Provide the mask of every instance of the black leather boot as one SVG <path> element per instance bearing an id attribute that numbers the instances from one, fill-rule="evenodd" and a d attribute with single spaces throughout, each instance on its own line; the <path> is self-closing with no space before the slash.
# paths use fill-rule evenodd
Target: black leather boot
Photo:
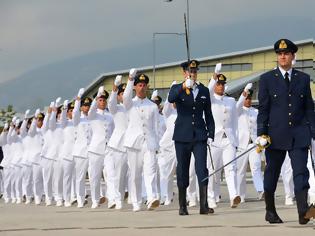
<path id="1" fill-rule="evenodd" d="M 265 220 L 269 222 L 271 224 L 275 224 L 284 223 L 278 215 L 276 211 L 275 204 L 274 193 L 271 193 L 265 192 L 265 197 L 266 211 Z"/>
<path id="2" fill-rule="evenodd" d="M 307 202 L 308 196 L 308 191 L 307 189 L 295 194 L 296 198 L 297 207 L 299 218 L 299 224 L 303 225 L 308 223 L 310 219 L 310 218 L 314 217 L 315 211 L 314 207 L 313 206 L 309 207 Z"/>
<path id="3" fill-rule="evenodd" d="M 207 198 L 207 185 L 203 186 L 201 186 L 199 187 L 200 201 L 200 214 L 210 214 L 214 213 L 214 210 L 213 209 L 208 207 Z"/>
<path id="4" fill-rule="evenodd" d="M 179 215 L 189 215 L 187 208 L 186 195 L 186 188 L 178 188 L 179 200 Z"/>

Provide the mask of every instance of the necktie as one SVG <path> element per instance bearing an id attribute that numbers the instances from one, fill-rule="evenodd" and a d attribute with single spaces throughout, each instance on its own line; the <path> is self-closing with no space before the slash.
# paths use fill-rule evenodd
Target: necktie
<path id="1" fill-rule="evenodd" d="M 289 73 L 287 71 L 285 74 L 285 81 L 288 88 L 290 83 L 289 77 Z"/>

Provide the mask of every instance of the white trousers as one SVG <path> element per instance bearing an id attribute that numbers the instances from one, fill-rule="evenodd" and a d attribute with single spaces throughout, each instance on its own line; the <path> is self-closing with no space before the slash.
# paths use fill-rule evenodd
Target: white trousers
<path id="1" fill-rule="evenodd" d="M 44 190 L 46 201 L 49 200 L 51 201 L 53 197 L 53 176 L 54 160 L 49 159 L 42 157 L 40 165 L 42 166 L 43 176 L 43 182 Z"/>
<path id="2" fill-rule="evenodd" d="M 249 162 L 250 167 L 253 181 L 256 192 L 262 192 L 264 191 L 263 184 L 263 177 L 261 169 L 261 153 L 257 153 L 255 149 L 254 149 L 237 160 L 237 184 L 238 192 L 241 198 L 245 200 L 246 190 L 246 175 L 248 163 Z M 237 156 L 241 154 L 248 149 L 252 148 L 255 144 L 249 144 L 247 149 L 246 150 L 240 149 L 238 149 L 237 154 Z"/>
<path id="3" fill-rule="evenodd" d="M 213 160 L 214 169 L 216 170 L 220 168 L 224 165 L 232 160 L 236 157 L 236 148 L 231 144 L 227 138 L 223 138 L 221 144 L 217 146 L 211 145 L 211 152 Z M 230 200 L 234 199 L 238 194 L 237 188 L 236 161 L 235 161 L 230 164 L 224 168 L 225 177 L 228 189 Z M 220 193 L 220 181 L 221 173 L 219 172 L 209 178 L 208 191 L 208 198 L 215 200 L 219 197 Z M 208 154 L 208 164 L 209 174 L 213 172 L 210 157 Z"/>
<path id="4" fill-rule="evenodd" d="M 130 193 L 130 197 L 132 204 L 141 204 L 142 200 L 142 173 L 143 173 L 145 188 L 148 202 L 158 197 L 157 180 L 157 163 L 156 152 L 147 150 L 146 145 L 143 145 L 143 149 L 139 150 L 128 148 L 127 153 L 128 162 L 130 177 L 129 185 Z"/>
<path id="5" fill-rule="evenodd" d="M 101 183 L 102 173 L 104 162 L 104 155 L 97 154 L 92 152 L 90 152 L 88 153 L 89 163 L 89 175 L 90 181 L 91 195 L 92 201 L 94 204 L 98 204 L 101 194 Z"/>
<path id="6" fill-rule="evenodd" d="M 42 166 L 36 163 L 34 163 L 32 164 L 33 176 L 33 184 L 34 196 L 39 199 L 41 199 L 44 191 L 43 180 L 43 173 Z"/>
<path id="7" fill-rule="evenodd" d="M 79 204 L 83 204 L 85 200 L 86 190 L 85 182 L 86 178 L 87 170 L 88 170 L 89 160 L 86 158 L 82 157 L 74 156 L 75 168 L 75 180 L 76 194 L 77 200 Z"/>
<path id="8" fill-rule="evenodd" d="M 123 199 L 126 186 L 126 180 L 125 176 L 127 172 L 128 168 L 127 159 L 127 153 L 112 149 L 109 149 L 108 153 L 105 158 L 104 161 L 104 166 L 106 174 L 107 194 L 108 200 L 113 202 L 117 202 L 117 201 L 121 202 Z"/>
<path id="9" fill-rule="evenodd" d="M 165 200 L 170 201 L 174 198 L 173 197 L 174 176 L 177 162 L 176 157 L 175 149 L 174 145 L 172 149 L 163 149 L 163 147 L 161 147 L 161 152 L 158 159 L 158 163 L 160 176 L 160 188 L 161 198 L 164 202 Z"/>
<path id="10" fill-rule="evenodd" d="M 14 186 L 15 194 L 15 198 L 22 198 L 23 194 L 22 183 L 23 177 L 22 166 L 15 166 L 14 169 Z"/>
<path id="11" fill-rule="evenodd" d="M 193 154 L 192 152 L 191 157 L 189 171 L 189 185 L 186 191 L 187 191 L 187 200 L 192 202 L 196 202 L 198 193 L 197 192 L 198 187 L 199 187 L 197 183 L 197 177 L 195 169 L 195 159 Z"/>
<path id="12" fill-rule="evenodd" d="M 72 198 L 73 199 L 75 198 L 75 194 L 71 191 L 76 188 L 73 185 L 73 181 L 75 174 L 75 164 L 74 160 L 64 159 L 62 160 L 63 170 L 63 198 L 65 202 L 70 203 Z"/>
<path id="13" fill-rule="evenodd" d="M 4 198 L 5 200 L 9 200 L 14 196 L 11 196 L 11 185 L 13 169 L 11 168 L 7 168 L 6 166 L 3 170 L 3 179 L 4 187 L 3 192 Z"/>
<path id="14" fill-rule="evenodd" d="M 34 196 L 33 191 L 33 185 L 32 166 L 30 165 L 24 165 L 22 168 L 23 176 L 22 183 L 23 195 L 24 195 L 29 199 Z"/>
<path id="15" fill-rule="evenodd" d="M 61 159 L 57 159 L 59 160 L 54 161 L 53 174 L 53 189 L 54 197 L 55 201 L 62 201 L 63 199 L 63 164 Z"/>
<path id="16" fill-rule="evenodd" d="M 289 157 L 288 154 L 287 154 L 281 168 L 281 174 L 280 172 L 283 181 L 285 194 L 287 198 L 290 197 L 290 198 L 294 198 L 295 194 L 294 193 L 293 172 L 291 165 L 291 162 Z"/>

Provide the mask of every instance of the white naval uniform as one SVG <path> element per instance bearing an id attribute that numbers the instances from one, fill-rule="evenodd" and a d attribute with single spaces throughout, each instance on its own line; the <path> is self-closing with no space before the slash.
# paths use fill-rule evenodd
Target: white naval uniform
<path id="1" fill-rule="evenodd" d="M 156 153 L 158 149 L 158 121 L 159 113 L 156 104 L 151 101 L 147 98 L 142 99 L 136 96 L 132 99 L 134 81 L 129 79 L 123 96 L 123 103 L 128 113 L 128 118 L 129 120 L 128 127 L 125 134 L 124 145 L 127 149 L 128 160 L 128 164 L 130 172 L 130 195 L 134 210 L 139 209 L 142 201 L 141 193 L 142 183 L 142 172 L 143 174 L 148 203 L 158 198 L 157 179 L 157 164 Z"/>
<path id="2" fill-rule="evenodd" d="M 27 203 L 30 203 L 32 197 L 34 196 L 33 191 L 33 187 L 32 164 L 30 161 L 30 155 L 29 148 L 31 144 L 31 138 L 27 133 L 27 127 L 28 120 L 24 119 L 20 129 L 20 135 L 22 139 L 23 151 L 23 155 L 22 160 L 21 162 L 23 167 L 22 168 L 23 175 L 22 184 L 23 195 L 25 195 Z"/>
<path id="3" fill-rule="evenodd" d="M 111 137 L 108 143 L 108 154 L 105 158 L 104 162 L 104 166 L 106 170 L 107 176 L 106 183 L 107 181 L 107 194 L 109 202 L 109 207 L 113 202 L 121 206 L 126 186 L 126 174 L 128 173 L 127 154 L 127 150 L 123 145 L 124 139 L 124 135 L 128 125 L 128 118 L 126 112 L 126 110 L 122 104 L 117 104 L 117 92 L 112 91 L 109 98 L 108 103 L 108 108 L 113 117 L 115 127 Z"/>
<path id="4" fill-rule="evenodd" d="M 92 103 L 88 114 L 88 118 L 90 122 L 90 126 L 92 131 L 91 141 L 88 148 L 89 166 L 89 172 L 91 192 L 92 202 L 94 206 L 98 205 L 101 194 L 101 184 L 102 172 L 104 165 L 104 159 L 108 152 L 107 147 L 108 142 L 112 134 L 114 128 L 114 124 L 113 119 L 110 113 L 105 110 L 101 110 L 97 108 L 97 101 L 95 98 Z"/>
<path id="5" fill-rule="evenodd" d="M 224 96 L 220 96 L 214 93 L 214 88 L 216 81 L 213 79 L 211 79 L 208 87 L 210 92 L 211 100 L 211 107 L 214 120 L 215 124 L 215 134 L 213 142 L 211 146 L 211 152 L 213 160 L 214 169 L 216 170 L 220 168 L 225 164 L 235 158 L 236 152 L 236 148 L 238 144 L 237 136 L 237 132 L 236 105 L 235 99 L 230 97 Z M 233 200 L 238 194 L 237 187 L 236 162 L 232 162 L 232 163 L 224 168 L 225 177 L 227 184 L 230 200 Z M 209 180 L 208 189 L 208 201 L 214 201 L 218 198 L 219 194 L 220 182 L 221 173 L 217 172 L 214 177 L 213 175 Z M 210 159 L 208 154 L 208 167 L 211 173 L 212 169 Z"/>
<path id="6" fill-rule="evenodd" d="M 78 206 L 82 207 L 84 203 L 86 192 L 85 181 L 89 163 L 88 156 L 88 146 L 91 140 L 92 132 L 91 133 L 90 123 L 88 119 L 87 115 L 80 111 L 80 101 L 76 99 L 73 111 L 72 118 L 73 124 L 75 128 L 75 141 L 72 154 L 74 156 L 75 166 L 75 177 L 76 195 L 78 203 Z"/>
<path id="7" fill-rule="evenodd" d="M 312 150 L 314 150 L 314 151 L 310 152 L 308 158 L 307 167 L 309 171 L 310 176 L 309 179 L 309 183 L 310 187 L 308 191 L 308 193 L 310 200 L 310 204 L 315 204 L 315 170 L 314 171 L 315 166 L 312 165 L 315 164 L 315 156 L 314 149 L 314 145 L 312 145 Z M 312 157 L 313 159 L 313 163 L 311 159 Z"/>
<path id="8" fill-rule="evenodd" d="M 75 165 L 74 158 L 72 154 L 75 141 L 75 128 L 71 119 L 67 119 L 67 109 L 63 109 L 61 116 L 61 124 L 62 128 L 63 142 L 61 145 L 59 155 L 62 160 L 63 174 L 63 198 L 65 202 L 65 206 L 71 206 L 71 201 L 75 200 L 75 187 L 73 179 L 75 178 Z"/>
<path id="9" fill-rule="evenodd" d="M 293 200 L 295 196 L 294 189 L 293 174 L 293 170 L 291 165 L 291 161 L 289 157 L 288 152 L 282 165 L 280 175 L 281 175 L 284 187 L 285 195 L 286 199 L 290 199 Z"/>
<path id="10" fill-rule="evenodd" d="M 40 165 L 41 159 L 41 151 L 43 147 L 44 142 L 43 138 L 42 131 L 41 129 L 37 127 L 37 120 L 33 119 L 30 127 L 28 131 L 28 135 L 30 138 L 29 152 L 30 162 L 32 163 L 33 181 L 33 188 L 34 192 L 35 204 L 40 204 L 42 196 L 43 196 L 44 189 L 43 182 L 43 175 L 42 166 Z"/>
<path id="11" fill-rule="evenodd" d="M 162 113 L 166 121 L 166 130 L 163 135 L 159 142 L 160 148 L 160 153 L 158 161 L 159 164 L 160 174 L 161 199 L 165 202 L 166 206 L 172 201 L 173 197 L 174 176 L 177 162 L 174 142 L 172 139 L 174 131 L 175 123 L 177 116 L 177 110 L 173 106 L 173 104 L 169 103 L 166 98 L 164 105 Z"/>
<path id="12" fill-rule="evenodd" d="M 2 148 L 3 154 L 3 158 L 0 164 L 3 168 L 3 196 L 6 204 L 10 202 L 12 196 L 11 193 L 11 178 L 12 172 L 10 166 L 10 144 L 8 141 L 8 131 L 4 132 L 3 130 L 0 136 L 0 144 Z"/>
<path id="13" fill-rule="evenodd" d="M 236 105 L 236 108 L 238 120 L 238 146 L 237 155 L 239 155 L 248 149 L 249 149 L 255 145 L 255 141 L 257 137 L 257 120 L 258 110 L 252 107 L 244 107 L 243 105 L 246 98 L 245 96 L 241 95 Z M 249 162 L 253 180 L 254 186 L 257 192 L 264 192 L 263 183 L 263 178 L 261 169 L 262 153 L 257 153 L 255 149 L 253 150 L 237 160 L 237 182 L 238 192 L 243 203 L 245 201 L 246 187 L 246 175 L 248 163 Z"/>
<path id="14" fill-rule="evenodd" d="M 62 158 L 60 155 L 61 148 L 63 143 L 64 143 L 63 136 L 63 131 L 64 123 L 63 123 L 66 119 L 66 113 L 63 109 L 58 120 L 57 119 L 56 111 L 53 111 L 50 117 L 49 124 L 49 128 L 52 132 L 52 140 L 50 148 L 52 154 L 49 158 L 53 159 L 53 186 L 54 198 L 57 203 L 57 207 L 61 205 L 63 200 L 63 165 Z"/>
<path id="15" fill-rule="evenodd" d="M 15 150 L 12 153 L 11 151 L 12 155 L 11 166 L 12 166 L 14 170 L 13 171 L 14 176 L 13 177 L 13 185 L 11 185 L 11 190 L 13 190 L 17 203 L 21 203 L 23 194 L 22 188 L 22 184 L 23 174 L 22 170 L 23 164 L 22 166 L 23 151 L 22 138 L 17 134 L 15 128 L 12 132 L 11 137 L 11 150 Z"/>

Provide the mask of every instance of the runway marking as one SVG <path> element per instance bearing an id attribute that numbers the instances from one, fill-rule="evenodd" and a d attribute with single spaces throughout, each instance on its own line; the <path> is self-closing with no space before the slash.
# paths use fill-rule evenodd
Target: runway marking
<path id="1" fill-rule="evenodd" d="M 249 225 L 245 226 L 233 226 L 231 227 L 238 228 L 264 228 L 273 227 L 277 227 L 277 225 Z"/>
<path id="2" fill-rule="evenodd" d="M 133 227 L 136 229 L 163 229 L 166 228 L 164 229 L 169 228 L 176 228 L 176 226 L 147 226 L 145 227 Z"/>
<path id="3" fill-rule="evenodd" d="M 95 230 L 110 229 L 126 229 L 130 227 L 120 226 L 116 226 L 118 227 L 112 226 L 114 227 L 97 227 L 87 228 L 87 229 L 91 230 Z"/>
<path id="4" fill-rule="evenodd" d="M 19 229 L 4 229 L 0 230 L 0 232 L 7 232 L 22 231 L 35 231 L 40 229 L 34 228 L 21 228 Z"/>
<path id="5" fill-rule="evenodd" d="M 203 225 L 201 226 L 184 226 L 181 228 L 193 228 L 191 229 L 198 228 L 215 228 L 220 227 L 224 227 L 226 226 L 218 225 Z"/>
<path id="6" fill-rule="evenodd" d="M 83 229 L 80 227 L 63 227 L 61 228 L 48 228 L 42 229 L 40 230 L 47 231 L 62 230 L 70 230 Z"/>

